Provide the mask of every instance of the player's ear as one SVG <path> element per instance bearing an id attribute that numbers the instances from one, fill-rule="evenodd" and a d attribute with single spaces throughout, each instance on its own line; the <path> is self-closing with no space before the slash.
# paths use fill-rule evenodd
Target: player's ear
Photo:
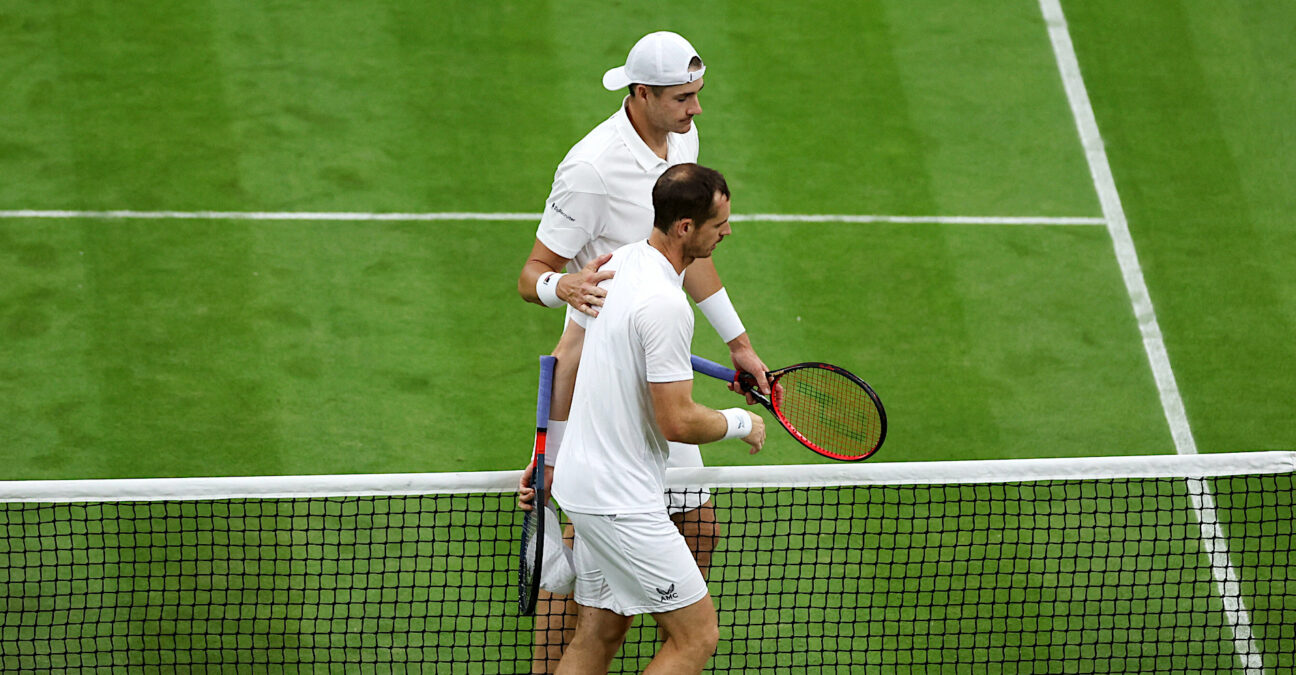
<path id="1" fill-rule="evenodd" d="M 691 218 L 684 218 L 676 222 L 676 227 L 678 227 L 681 235 L 688 235 L 691 230 L 694 223 Z"/>

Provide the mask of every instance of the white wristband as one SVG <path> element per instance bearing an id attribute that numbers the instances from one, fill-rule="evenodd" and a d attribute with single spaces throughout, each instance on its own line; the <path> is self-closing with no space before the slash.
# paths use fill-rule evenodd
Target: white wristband
<path id="1" fill-rule="evenodd" d="M 731 408 L 718 411 L 725 417 L 728 425 L 726 433 L 721 440 L 726 440 L 736 438 L 743 438 L 750 434 L 752 430 L 752 422 L 749 414 L 744 408 Z"/>
<path id="2" fill-rule="evenodd" d="M 541 274 L 537 280 L 536 287 L 536 292 L 541 303 L 547 307 L 556 307 L 566 304 L 557 297 L 558 280 L 565 274 L 551 271 Z"/>
<path id="3" fill-rule="evenodd" d="M 723 342 L 727 343 L 743 334 L 746 330 L 741 321 L 729 298 L 726 290 L 722 287 L 721 289 L 697 304 L 697 306 L 715 329 L 720 336 Z"/>
<path id="4" fill-rule="evenodd" d="M 550 419 L 548 423 L 546 434 L 546 440 L 545 465 L 552 468 L 556 463 L 561 446 L 567 421 L 558 421 Z"/>

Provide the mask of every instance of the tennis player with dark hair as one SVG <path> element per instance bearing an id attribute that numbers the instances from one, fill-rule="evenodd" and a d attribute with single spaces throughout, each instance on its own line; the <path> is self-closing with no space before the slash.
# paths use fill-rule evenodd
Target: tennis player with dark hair
<path id="1" fill-rule="evenodd" d="M 533 249 L 519 275 L 518 290 L 525 300 L 551 307 L 566 307 L 565 331 L 552 353 L 557 357 L 545 460 L 552 466 L 560 454 L 585 332 L 575 317 L 597 315 L 606 292 L 597 285 L 612 275 L 611 269 L 599 269 L 617 247 L 646 239 L 653 226 L 652 185 L 669 166 L 697 161 L 699 144 L 694 117 L 702 112 L 698 99 L 707 67 L 685 38 L 665 31 L 645 35 L 630 51 L 625 64 L 606 72 L 602 82 L 609 91 L 628 90 L 620 108 L 571 149 L 559 166 L 539 225 Z M 759 388 L 768 394 L 767 367 L 756 353 L 710 259 L 703 256 L 690 266 L 682 285 L 727 344 L 735 368 L 757 375 Z M 564 585 L 560 568 L 570 568 L 561 557 L 550 557 L 548 545 L 542 586 L 559 597 L 543 592 L 537 607 L 535 672 L 550 672 L 574 624 L 575 607 L 565 599 L 571 577 Z M 705 575 L 718 532 L 708 494 L 669 494 L 671 516 L 683 531 Z M 694 444 L 671 444 L 670 466 L 702 466 L 702 456 Z M 533 469 L 527 468 L 520 487 L 524 493 Z M 524 496 L 522 508 L 531 508 Z"/>
<path id="2" fill-rule="evenodd" d="M 604 303 L 598 317 L 577 317 L 586 330 L 564 449 L 554 470 L 553 494 L 574 525 L 575 600 L 580 609 L 575 634 L 558 667 L 557 673 L 606 673 L 636 614 L 652 614 L 666 638 L 645 672 L 700 673 L 712 655 L 718 639 L 718 620 L 702 574 L 683 536 L 669 517 L 663 495 L 669 441 L 698 444 L 739 437 L 757 453 L 766 439 L 762 417 L 738 407 L 718 412 L 693 401 L 690 355 L 694 315 L 682 288 L 689 264 L 708 257 L 731 230 L 729 189 L 721 173 L 695 164 L 680 164 L 667 169 L 653 187 L 654 227 L 647 239 L 618 248 L 604 268 L 616 274 L 603 282 Z"/>

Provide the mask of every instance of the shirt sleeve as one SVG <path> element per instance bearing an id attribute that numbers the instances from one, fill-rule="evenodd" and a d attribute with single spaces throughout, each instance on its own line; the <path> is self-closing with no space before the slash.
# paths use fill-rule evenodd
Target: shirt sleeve
<path id="1" fill-rule="evenodd" d="M 682 291 L 676 295 L 651 297 L 634 315 L 634 326 L 645 352 L 646 378 L 648 382 L 673 382 L 693 379 L 690 355 L 694 316 L 684 295 Z"/>
<path id="2" fill-rule="evenodd" d="M 574 258 L 588 243 L 601 235 L 605 225 L 609 208 L 607 190 L 597 172 L 590 164 L 583 162 L 563 163 L 556 172 L 554 182 L 537 230 L 536 238 L 553 252 L 568 259 Z"/>
<path id="3" fill-rule="evenodd" d="M 575 309 L 568 304 L 565 313 L 566 320 L 576 323 L 582 329 L 588 330 L 590 319 L 594 318 Z M 564 323 L 564 331 L 567 326 Z"/>

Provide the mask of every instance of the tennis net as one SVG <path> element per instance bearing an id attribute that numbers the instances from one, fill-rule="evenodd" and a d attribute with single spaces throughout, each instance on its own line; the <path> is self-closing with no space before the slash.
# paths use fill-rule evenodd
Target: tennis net
<path id="1" fill-rule="evenodd" d="M 710 672 L 1065 673 L 1280 673 L 1296 671 L 1295 453 L 1262 452 L 1225 455 L 719 468 L 671 471 L 674 489 L 710 489 L 720 527 L 708 579 L 721 622 L 721 639 Z M 90 481 L 19 481 L 0 484 L 0 670 L 54 672 L 393 672 L 526 673 L 533 667 L 533 619 L 516 614 L 515 539 L 521 518 L 513 503 L 518 472 Z M 634 628 L 612 672 L 640 672 L 657 647 L 655 629 Z"/>

